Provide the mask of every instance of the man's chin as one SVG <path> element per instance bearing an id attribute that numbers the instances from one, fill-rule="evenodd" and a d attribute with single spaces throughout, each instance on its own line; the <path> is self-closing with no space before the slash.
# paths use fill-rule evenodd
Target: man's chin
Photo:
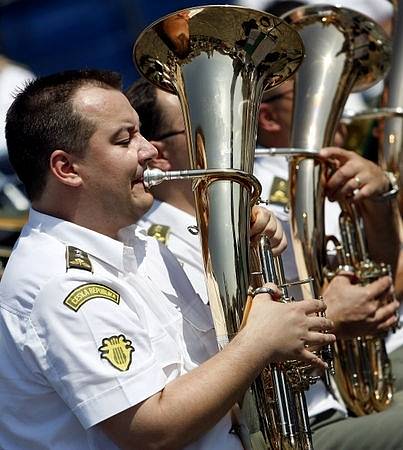
<path id="1" fill-rule="evenodd" d="M 147 213 L 152 206 L 154 199 L 153 195 L 149 192 L 146 192 L 141 201 L 136 206 L 136 215 L 140 218 L 146 213 Z"/>

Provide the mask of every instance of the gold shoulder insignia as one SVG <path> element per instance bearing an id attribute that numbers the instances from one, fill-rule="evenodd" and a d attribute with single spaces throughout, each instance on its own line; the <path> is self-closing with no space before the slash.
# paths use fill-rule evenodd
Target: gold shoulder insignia
<path id="1" fill-rule="evenodd" d="M 92 299 L 97 298 L 103 298 L 112 301 L 118 305 L 120 301 L 120 295 L 115 291 L 105 285 L 88 283 L 80 286 L 72 291 L 66 298 L 63 303 L 70 308 L 76 312 L 78 311 L 83 304 Z"/>
<path id="2" fill-rule="evenodd" d="M 269 198 L 269 202 L 273 204 L 282 205 L 287 205 L 289 200 L 288 197 L 288 182 L 280 177 L 274 177 Z"/>
<path id="3" fill-rule="evenodd" d="M 132 359 L 132 352 L 135 351 L 131 341 L 121 334 L 122 335 L 116 336 L 112 336 L 108 338 L 104 338 L 102 341 L 102 346 L 99 347 L 98 350 L 101 354 L 101 359 L 106 359 L 114 367 L 121 371 L 127 371 L 131 365 Z"/>
<path id="4" fill-rule="evenodd" d="M 156 239 L 160 242 L 166 245 L 169 237 L 170 227 L 169 227 L 165 225 L 158 224 L 154 224 L 149 227 L 149 228 L 147 232 L 148 235 L 155 238 Z"/>
<path id="5" fill-rule="evenodd" d="M 85 270 L 92 272 L 92 265 L 89 258 L 87 253 L 75 247 L 71 246 L 66 246 L 66 270 L 71 268 L 75 268 Z"/>

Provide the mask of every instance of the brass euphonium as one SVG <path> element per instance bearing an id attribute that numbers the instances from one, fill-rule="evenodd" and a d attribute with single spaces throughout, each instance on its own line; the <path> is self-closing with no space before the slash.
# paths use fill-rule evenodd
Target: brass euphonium
<path id="1" fill-rule="evenodd" d="M 184 116 L 191 166 L 193 170 L 160 174 L 146 170 L 145 181 L 151 184 L 170 178 L 195 178 L 193 185 L 199 231 L 206 274 L 208 295 L 220 349 L 237 333 L 242 322 L 251 278 L 249 229 L 251 205 L 256 202 L 261 187 L 252 174 L 257 125 L 257 114 L 264 89 L 277 85 L 292 75 L 300 64 L 303 54 L 303 49 L 299 35 L 280 19 L 265 13 L 245 8 L 229 6 L 209 6 L 189 9 L 169 15 L 149 27 L 141 35 L 134 46 L 134 60 L 141 74 L 162 89 L 178 94 Z M 244 442 L 245 448 L 260 449 L 310 449 L 310 436 L 301 437 L 294 423 L 281 424 L 277 406 L 284 412 L 293 405 L 282 403 L 283 399 L 290 396 L 287 380 L 266 384 L 272 373 L 268 370 L 259 376 L 247 394 L 242 405 L 251 408 L 249 427 L 250 438 Z"/>
<path id="2" fill-rule="evenodd" d="M 297 8 L 282 17 L 301 34 L 306 52 L 305 58 L 295 78 L 291 144 L 293 156 L 290 160 L 290 207 L 292 238 L 299 276 L 303 278 L 311 274 L 315 281 L 315 296 L 319 295 L 325 282 L 326 250 L 326 240 L 324 230 L 324 184 L 327 167 L 314 155 L 307 157 L 306 151 L 314 153 L 331 144 L 346 100 L 350 92 L 365 89 L 380 80 L 388 66 L 390 57 L 390 45 L 381 27 L 364 15 L 352 10 L 324 5 Z M 392 380 L 389 361 L 384 351 L 385 347 L 383 338 L 362 337 L 351 341 L 338 341 L 336 345 L 335 363 L 336 373 L 335 378 L 341 394 L 348 407 L 359 416 L 375 409 L 380 410 L 390 403 L 392 391 Z M 360 270 L 370 262 L 365 252 L 363 260 L 353 269 L 363 285 L 381 275 L 374 263 L 374 272 L 370 275 Z M 352 215 L 352 204 L 342 203 L 342 220 L 357 225 L 357 221 Z M 365 385 L 370 371 L 371 386 Z M 312 295 L 307 291 L 303 297 Z"/>

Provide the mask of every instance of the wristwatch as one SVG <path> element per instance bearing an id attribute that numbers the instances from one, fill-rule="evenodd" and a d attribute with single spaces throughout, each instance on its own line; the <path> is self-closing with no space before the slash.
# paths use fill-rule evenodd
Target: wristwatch
<path id="1" fill-rule="evenodd" d="M 380 194 L 379 198 L 384 199 L 391 199 L 396 197 L 399 191 L 399 184 L 397 176 L 392 172 L 388 171 L 385 171 L 384 173 L 388 179 L 389 181 L 389 189 L 387 192 Z"/>

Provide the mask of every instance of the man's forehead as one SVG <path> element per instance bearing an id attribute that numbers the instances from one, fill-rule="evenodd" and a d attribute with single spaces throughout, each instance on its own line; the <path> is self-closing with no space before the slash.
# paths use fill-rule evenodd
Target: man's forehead
<path id="1" fill-rule="evenodd" d="M 121 91 L 114 89 L 110 89 L 94 86 L 84 86 L 78 89 L 73 99 L 73 102 L 76 109 L 83 114 L 100 117 L 110 115 L 116 118 L 116 119 L 124 117 L 128 120 L 138 122 L 138 116 L 123 93 Z"/>
<path id="2" fill-rule="evenodd" d="M 180 104 L 179 97 L 176 95 L 162 90 L 157 88 L 156 93 L 157 91 L 157 97 L 158 101 L 164 108 L 164 109 L 168 107 L 181 110 L 181 106 Z"/>
<path id="3" fill-rule="evenodd" d="M 110 92 L 111 90 L 90 85 L 86 85 L 79 88 L 75 93 L 73 97 L 73 102 L 75 106 L 81 109 L 90 110 L 98 110 L 104 106 L 110 96 Z"/>

